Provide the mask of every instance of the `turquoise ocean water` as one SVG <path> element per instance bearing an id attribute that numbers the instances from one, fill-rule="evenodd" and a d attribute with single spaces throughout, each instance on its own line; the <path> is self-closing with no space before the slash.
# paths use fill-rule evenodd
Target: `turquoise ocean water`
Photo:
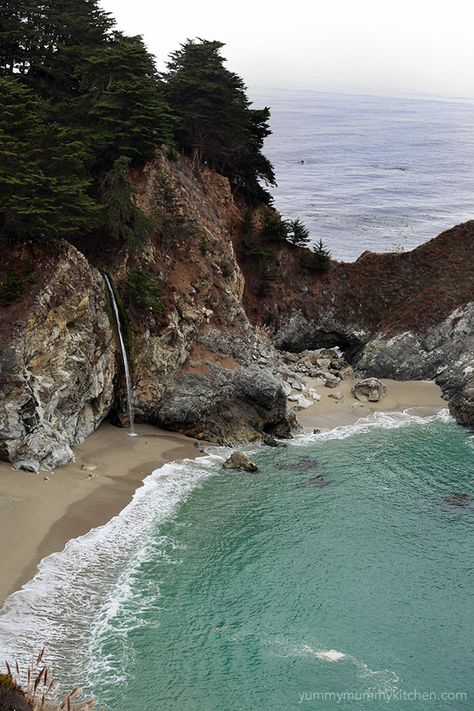
<path id="1" fill-rule="evenodd" d="M 0 649 L 4 655 L 24 654 L 44 642 L 62 680 L 86 685 L 111 711 L 233 711 L 258 709 L 268 711 L 345 706 L 352 709 L 383 708 L 391 699 L 398 709 L 472 709 L 474 694 L 472 667 L 474 640 L 474 506 L 460 508 L 443 505 L 442 499 L 455 491 L 473 494 L 473 437 L 443 414 L 427 418 L 394 413 L 322 434 L 298 437 L 285 448 L 253 451 L 261 472 L 255 476 L 221 469 L 226 450 L 214 450 L 209 456 L 181 465 L 170 464 L 152 474 L 123 513 L 104 527 L 70 543 L 64 552 L 45 559 L 37 577 L 10 600 L 0 618 Z M 309 479 L 320 472 L 332 483 L 322 489 L 311 485 Z M 302 456 L 314 460 L 306 470 Z M 431 694 L 429 704 L 420 694 Z"/>

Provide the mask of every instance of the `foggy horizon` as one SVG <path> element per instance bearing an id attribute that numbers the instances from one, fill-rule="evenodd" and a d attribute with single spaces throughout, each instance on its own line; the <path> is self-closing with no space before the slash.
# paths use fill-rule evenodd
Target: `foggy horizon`
<path id="1" fill-rule="evenodd" d="M 162 71 L 170 54 L 188 39 L 200 38 L 225 42 L 223 54 L 230 69 L 238 73 L 252 91 L 263 89 L 278 90 L 292 89 L 323 92 L 469 99 L 474 98 L 474 81 L 471 76 L 474 65 L 474 44 L 469 33 L 474 21 L 474 9 L 467 0 L 454 0 L 449 9 L 440 1 L 418 0 L 416 6 L 408 0 L 380 3 L 375 0 L 361 0 L 357 3 L 344 0 L 332 5 L 301 0 L 291 5 L 264 0 L 257 5 L 249 0 L 232 1 L 226 4 L 225 16 L 216 0 L 203 0 L 198 6 L 189 2 L 172 4 L 164 11 L 143 0 L 136 0 L 132 5 L 125 0 L 102 0 L 102 7 L 116 18 L 118 29 L 130 34 L 141 34 L 151 52 L 156 56 L 158 69 Z"/>

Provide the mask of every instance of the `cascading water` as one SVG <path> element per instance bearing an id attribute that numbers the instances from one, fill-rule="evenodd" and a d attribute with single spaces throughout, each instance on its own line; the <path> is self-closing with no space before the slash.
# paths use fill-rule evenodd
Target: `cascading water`
<path id="1" fill-rule="evenodd" d="M 134 430 L 134 415 L 132 399 L 131 379 L 128 358 L 122 331 L 118 308 L 115 296 L 109 277 L 105 274 L 103 274 L 104 279 L 108 288 L 115 317 L 120 345 L 126 381 L 127 399 L 127 405 L 129 417 L 129 436 L 137 436 Z"/>

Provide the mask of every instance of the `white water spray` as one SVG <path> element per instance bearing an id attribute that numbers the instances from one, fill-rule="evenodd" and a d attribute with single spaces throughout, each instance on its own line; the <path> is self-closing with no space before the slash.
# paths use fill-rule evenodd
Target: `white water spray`
<path id="1" fill-rule="evenodd" d="M 132 399 L 132 393 L 130 372 L 128 358 L 122 331 L 118 308 L 115 296 L 109 277 L 105 274 L 103 274 L 106 283 L 110 294 L 112 304 L 116 322 L 125 374 L 127 395 L 127 405 L 129 417 L 129 436 L 137 436 L 134 430 L 134 415 Z"/>

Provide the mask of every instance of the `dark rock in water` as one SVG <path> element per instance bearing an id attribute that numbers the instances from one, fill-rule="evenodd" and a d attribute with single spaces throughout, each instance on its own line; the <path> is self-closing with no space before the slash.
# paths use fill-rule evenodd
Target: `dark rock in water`
<path id="1" fill-rule="evenodd" d="M 19 460 L 14 463 L 13 466 L 16 470 L 21 470 L 32 473 L 38 473 L 40 468 L 40 463 L 35 460 Z"/>
<path id="2" fill-rule="evenodd" d="M 315 459 L 311 457 L 306 457 L 306 456 L 298 459 L 297 463 L 285 464 L 281 465 L 282 468 L 290 470 L 296 470 L 298 471 L 311 469 L 315 468 L 319 466 L 319 462 Z"/>
<path id="3" fill-rule="evenodd" d="M 233 452 L 229 459 L 224 463 L 223 467 L 227 469 L 241 470 L 249 472 L 258 472 L 258 468 L 256 464 L 249 459 L 246 455 L 241 452 Z"/>
<path id="4" fill-rule="evenodd" d="M 264 435 L 262 440 L 264 444 L 270 447 L 276 447 L 280 446 L 280 444 L 275 438 L 270 435 Z"/>
<path id="5" fill-rule="evenodd" d="M 328 485 L 330 482 L 329 480 L 325 479 L 322 475 L 318 475 L 318 476 L 311 478 L 308 483 L 314 486 L 320 487 L 324 487 Z"/>
<path id="6" fill-rule="evenodd" d="M 470 502 L 470 496 L 466 493 L 453 493 L 443 499 L 442 503 L 447 505 L 454 506 L 463 507 L 468 506 Z"/>
<path id="7" fill-rule="evenodd" d="M 300 457 L 295 465 L 295 468 L 298 467 L 298 469 L 312 469 L 319 466 L 319 463 L 317 459 L 313 459 L 313 457 Z"/>
<path id="8" fill-rule="evenodd" d="M 13 688 L 9 688 L 8 686 L 0 685 L 0 711 L 32 711 L 32 706 L 27 701 L 24 695 L 20 690 Z"/>

